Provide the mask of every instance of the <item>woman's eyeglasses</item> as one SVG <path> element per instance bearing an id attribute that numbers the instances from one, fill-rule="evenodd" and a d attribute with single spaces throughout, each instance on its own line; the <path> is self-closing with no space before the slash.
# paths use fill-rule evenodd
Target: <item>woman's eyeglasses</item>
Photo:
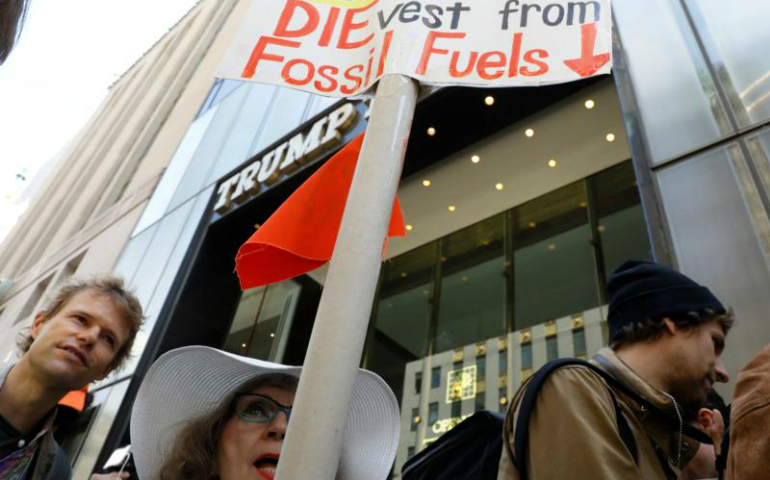
<path id="1" fill-rule="evenodd" d="M 232 405 L 235 413 L 243 420 L 250 423 L 264 423 L 269 422 L 276 418 L 279 412 L 284 412 L 288 423 L 290 416 L 292 407 L 280 404 L 268 396 L 257 394 L 239 393 L 234 396 Z"/>

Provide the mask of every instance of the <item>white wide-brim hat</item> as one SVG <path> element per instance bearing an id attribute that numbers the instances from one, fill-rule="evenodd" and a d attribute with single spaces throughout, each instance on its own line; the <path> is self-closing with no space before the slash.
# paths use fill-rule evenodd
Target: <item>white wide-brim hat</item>
<path id="1" fill-rule="evenodd" d="M 227 353 L 210 347 L 190 346 L 170 351 L 158 358 L 149 370 L 141 385 L 133 406 L 130 429 L 132 448 L 139 477 L 144 480 L 158 480 L 161 467 L 168 458 L 181 429 L 189 422 L 216 410 L 244 384 L 265 374 L 280 373 L 300 378 L 302 368 L 282 365 Z M 342 444 L 337 480 L 385 480 L 393 464 L 398 445 L 400 416 L 397 401 L 392 391 L 380 376 L 360 368 L 355 383 Z"/>

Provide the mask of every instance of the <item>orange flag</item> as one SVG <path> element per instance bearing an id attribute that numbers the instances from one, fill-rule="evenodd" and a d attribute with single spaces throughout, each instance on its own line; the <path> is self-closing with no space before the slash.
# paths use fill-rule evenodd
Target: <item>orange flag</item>
<path id="1" fill-rule="evenodd" d="M 331 259 L 336 241 L 355 168 L 364 137 L 362 133 L 330 159 L 290 196 L 281 206 L 251 237 L 239 250 L 236 259 L 236 270 L 243 290 L 289 279 L 316 269 Z M 402 212 L 396 197 L 390 221 L 388 236 L 405 236 L 405 230 Z"/>
<path id="2" fill-rule="evenodd" d="M 87 385 L 79 390 L 71 391 L 60 400 L 57 404 L 69 407 L 80 412 L 84 410 L 87 397 L 88 387 Z"/>

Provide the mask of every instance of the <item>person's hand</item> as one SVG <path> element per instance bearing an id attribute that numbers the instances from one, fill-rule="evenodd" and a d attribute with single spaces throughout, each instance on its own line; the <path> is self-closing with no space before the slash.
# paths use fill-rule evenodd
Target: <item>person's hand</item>
<path id="1" fill-rule="evenodd" d="M 130 478 L 130 473 L 125 471 L 120 473 L 114 472 L 107 474 L 93 474 L 90 478 L 90 480 L 126 480 Z"/>
<path id="2" fill-rule="evenodd" d="M 722 441 L 723 441 L 725 430 L 724 420 L 720 411 L 716 409 L 712 410 L 704 408 L 698 412 L 699 421 L 704 431 L 713 439 L 715 453 L 718 457 L 721 452 Z"/>

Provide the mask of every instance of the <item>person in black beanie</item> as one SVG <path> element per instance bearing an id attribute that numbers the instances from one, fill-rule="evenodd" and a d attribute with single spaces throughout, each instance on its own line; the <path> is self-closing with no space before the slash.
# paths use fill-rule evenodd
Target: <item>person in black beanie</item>
<path id="1" fill-rule="evenodd" d="M 687 414 L 698 411 L 715 382 L 727 382 L 728 376 L 720 357 L 735 316 L 708 289 L 682 274 L 657 263 L 642 261 L 627 261 L 616 270 L 608 281 L 609 306 L 608 319 L 610 347 L 602 349 L 590 362 L 616 381 L 610 383 L 586 365 L 568 365 L 554 370 L 546 377 L 534 401 L 530 416 L 526 458 L 513 461 L 514 455 L 501 455 L 498 480 L 537 480 L 558 479 L 581 480 L 675 480 L 700 448 L 697 438 L 707 442 L 708 437 L 690 426 L 696 417 Z M 504 425 L 509 453 L 516 453 L 515 428 L 521 402 L 529 384 L 525 383 L 511 402 Z"/>

